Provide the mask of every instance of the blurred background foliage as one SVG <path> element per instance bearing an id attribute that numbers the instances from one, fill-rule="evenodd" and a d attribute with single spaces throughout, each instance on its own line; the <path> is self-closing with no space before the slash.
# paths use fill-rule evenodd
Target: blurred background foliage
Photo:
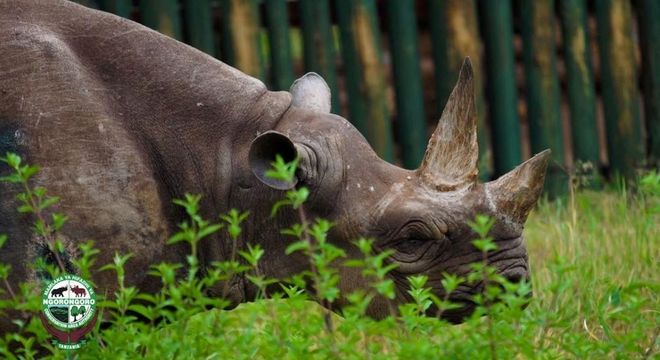
<path id="1" fill-rule="evenodd" d="M 551 147 L 554 156 L 545 185 L 551 196 L 565 193 L 569 179 L 586 178 L 597 188 L 606 179 L 632 178 L 640 169 L 659 167 L 660 152 L 660 0 L 254 0 L 78 0 L 82 4 L 132 19 L 195 47 L 265 82 L 271 90 L 287 90 L 295 77 L 312 70 L 323 75 L 333 92 L 333 112 L 346 117 L 359 129 L 383 158 L 409 168 L 417 168 L 457 76 L 461 61 L 469 55 L 475 68 L 477 113 L 479 118 L 480 170 L 483 180 L 501 175 L 535 153 Z"/>

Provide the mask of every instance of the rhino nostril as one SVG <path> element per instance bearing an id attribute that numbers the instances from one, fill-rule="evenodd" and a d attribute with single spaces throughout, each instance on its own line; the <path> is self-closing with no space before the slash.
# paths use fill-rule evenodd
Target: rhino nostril
<path id="1" fill-rule="evenodd" d="M 511 282 L 517 283 L 521 281 L 523 277 L 522 274 L 518 273 L 514 273 L 514 274 L 509 275 L 508 274 L 507 279 Z"/>
<path id="2" fill-rule="evenodd" d="M 502 275 L 509 281 L 513 283 L 519 283 L 529 279 L 528 273 L 526 268 L 521 266 L 515 266 L 504 271 Z"/>

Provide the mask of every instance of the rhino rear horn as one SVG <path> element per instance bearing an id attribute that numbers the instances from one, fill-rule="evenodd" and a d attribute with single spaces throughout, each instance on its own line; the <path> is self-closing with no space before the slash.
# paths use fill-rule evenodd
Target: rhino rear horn
<path id="1" fill-rule="evenodd" d="M 429 142 L 424 158 L 420 167 L 417 171 L 423 182 L 429 186 L 439 191 L 449 191 L 476 182 L 478 171 L 477 167 L 478 153 L 476 112 L 474 97 L 473 71 L 470 59 L 466 58 L 461 68 L 458 81 L 448 100 L 438 124 Z"/>
<path id="2" fill-rule="evenodd" d="M 329 87 L 323 78 L 315 72 L 309 72 L 300 78 L 294 81 L 290 89 L 290 93 L 292 94 L 292 105 L 314 111 L 324 113 L 330 113 L 331 109 L 331 92 Z"/>
<path id="3" fill-rule="evenodd" d="M 486 184 L 486 190 L 492 205 L 496 213 L 503 215 L 512 220 L 520 224 L 524 224 L 528 214 L 542 193 L 547 166 L 551 155 L 551 150 L 547 149 L 531 158 L 501 177 L 496 180 Z"/>

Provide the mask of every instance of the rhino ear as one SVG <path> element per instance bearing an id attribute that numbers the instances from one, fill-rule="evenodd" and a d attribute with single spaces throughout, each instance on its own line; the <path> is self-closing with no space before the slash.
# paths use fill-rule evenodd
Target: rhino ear
<path id="1" fill-rule="evenodd" d="M 503 215 L 515 222 L 520 224 L 524 224 L 528 214 L 542 193 L 547 166 L 550 158 L 551 151 L 548 149 L 534 156 L 506 174 L 496 180 L 486 184 L 487 193 L 496 213 Z"/>
<path id="2" fill-rule="evenodd" d="M 287 190 L 292 188 L 299 182 L 296 177 L 293 182 L 288 182 L 268 177 L 265 173 L 272 168 L 271 163 L 275 161 L 277 153 L 283 157 L 284 161 L 289 162 L 293 161 L 298 155 L 296 148 L 292 141 L 284 134 L 274 131 L 269 131 L 260 135 L 252 141 L 248 157 L 250 169 L 261 182 L 270 187 L 279 190 Z"/>
<path id="3" fill-rule="evenodd" d="M 322 113 L 330 113 L 331 109 L 331 95 L 330 88 L 322 77 L 316 73 L 310 72 L 293 82 L 290 91 L 293 97 L 292 104 L 295 106 Z"/>

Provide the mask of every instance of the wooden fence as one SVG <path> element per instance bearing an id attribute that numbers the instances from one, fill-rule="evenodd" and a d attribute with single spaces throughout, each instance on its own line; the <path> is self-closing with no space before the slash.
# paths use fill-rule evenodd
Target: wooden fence
<path id="1" fill-rule="evenodd" d="M 532 154 L 551 147 L 554 160 L 549 171 L 547 186 L 552 195 L 565 192 L 567 175 L 585 163 L 592 165 L 597 177 L 619 174 L 630 178 L 640 167 L 657 167 L 660 156 L 660 1 L 654 0 L 381 0 L 83 0 L 79 3 L 130 18 L 198 48 L 266 82 L 271 89 L 288 89 L 295 76 L 311 70 L 323 75 L 333 92 L 333 111 L 346 117 L 362 132 L 382 157 L 414 169 L 421 161 L 427 141 L 455 81 L 462 58 L 471 56 L 476 72 L 476 99 L 479 117 L 482 178 L 503 174 Z"/>

